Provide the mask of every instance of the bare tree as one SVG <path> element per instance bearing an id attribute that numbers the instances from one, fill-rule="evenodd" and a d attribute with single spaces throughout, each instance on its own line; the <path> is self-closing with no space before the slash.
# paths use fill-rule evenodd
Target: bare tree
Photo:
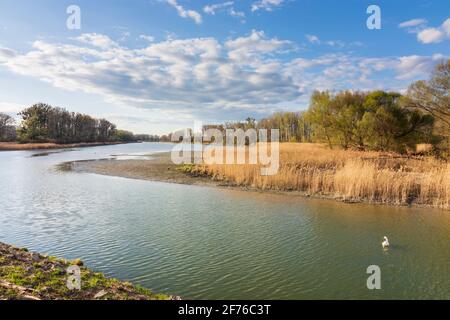
<path id="1" fill-rule="evenodd" d="M 14 128 L 15 121 L 12 117 L 4 113 L 0 113 L 0 141 L 10 141 L 10 140 L 15 138 L 15 126 Z"/>
<path id="2" fill-rule="evenodd" d="M 450 157 L 450 58 L 448 60 L 437 65 L 431 76 L 430 80 L 426 81 L 417 81 L 410 86 L 405 101 L 407 107 L 418 109 L 430 114 L 436 119 L 435 124 L 434 131 L 440 138 L 440 142 L 435 145 L 436 152 L 444 157 Z"/>
<path id="3" fill-rule="evenodd" d="M 417 81 L 411 85 L 408 91 L 408 98 L 407 102 L 410 107 L 415 107 L 431 114 L 437 119 L 447 126 L 447 130 L 450 130 L 450 59 L 445 62 L 438 64 L 435 69 L 429 81 Z"/>

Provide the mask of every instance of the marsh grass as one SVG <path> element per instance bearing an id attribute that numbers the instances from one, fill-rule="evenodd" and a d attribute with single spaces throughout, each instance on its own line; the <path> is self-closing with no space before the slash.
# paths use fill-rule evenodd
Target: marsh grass
<path id="1" fill-rule="evenodd" d="M 318 195 L 329 196 L 347 201 L 364 201 L 399 205 L 418 204 L 450 209 L 450 164 L 430 157 L 420 156 L 408 157 L 392 153 L 352 151 L 348 150 L 332 150 L 320 144 L 282 143 L 280 147 L 280 167 L 277 175 L 267 176 L 260 176 L 260 165 L 239 164 L 225 164 L 199 165 L 189 170 L 193 173 L 209 175 L 216 180 L 225 181 L 234 185 L 250 187 L 265 190 L 300 191 L 310 195 Z"/>

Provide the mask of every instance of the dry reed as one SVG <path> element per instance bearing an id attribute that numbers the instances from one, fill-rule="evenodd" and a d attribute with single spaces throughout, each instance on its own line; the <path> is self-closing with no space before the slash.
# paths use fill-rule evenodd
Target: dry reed
<path id="1" fill-rule="evenodd" d="M 316 144 L 282 143 L 280 147 L 280 167 L 277 175 L 267 176 L 260 176 L 260 165 L 218 164 L 197 166 L 194 170 L 198 173 L 206 174 L 217 180 L 222 180 L 240 186 L 246 186 L 261 189 L 288 191 L 299 191 L 312 195 L 329 196 L 347 201 L 363 201 L 401 205 L 413 204 L 426 205 L 450 209 L 450 164 L 428 157 L 408 157 L 390 153 L 353 151 L 345 150 L 331 150 L 322 145 Z"/>

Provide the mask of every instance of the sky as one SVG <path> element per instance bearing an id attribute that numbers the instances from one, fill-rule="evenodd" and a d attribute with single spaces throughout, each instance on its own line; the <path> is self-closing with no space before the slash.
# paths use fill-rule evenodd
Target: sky
<path id="1" fill-rule="evenodd" d="M 194 122 L 215 123 L 265 117 L 276 111 L 301 111 L 307 108 L 311 93 L 315 90 L 392 90 L 404 92 L 412 81 L 427 78 L 434 65 L 450 56 L 450 0 L 389 0 L 385 1 L 345 0 L 217 0 L 213 1 L 189 0 L 0 0 L 0 112 L 16 115 L 18 111 L 39 101 L 71 110 L 105 118 L 117 124 L 119 128 L 139 133 L 163 134 L 185 127 L 193 127 Z M 366 22 L 373 12 L 367 13 L 369 5 L 377 5 L 380 10 L 381 29 L 369 29 Z M 79 17 L 70 8 L 73 4 L 79 8 Z"/>

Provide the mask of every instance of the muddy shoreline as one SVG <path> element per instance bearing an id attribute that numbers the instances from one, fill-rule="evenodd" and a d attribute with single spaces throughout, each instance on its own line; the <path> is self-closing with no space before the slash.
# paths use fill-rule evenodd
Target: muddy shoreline
<path id="1" fill-rule="evenodd" d="M 109 159 L 87 160 L 69 162 L 63 163 L 58 166 L 60 170 L 67 171 L 81 172 L 90 173 L 142 180 L 156 181 L 174 183 L 192 185 L 218 186 L 223 185 L 219 181 L 214 181 L 208 177 L 204 176 L 194 176 L 186 173 L 180 170 L 181 166 L 173 164 L 170 159 L 170 153 L 157 153 L 150 155 L 151 159 L 141 160 L 123 160 Z"/>
<path id="2" fill-rule="evenodd" d="M 63 163 L 58 166 L 59 170 L 83 173 L 89 173 L 133 179 L 173 183 L 180 184 L 213 187 L 232 190 L 263 193 L 278 194 L 308 198 L 337 201 L 347 203 L 359 203 L 375 205 L 392 206 L 438 208 L 433 206 L 417 204 L 402 205 L 394 203 L 384 203 L 372 201 L 349 201 L 341 196 L 333 194 L 311 194 L 305 191 L 293 190 L 285 190 L 263 189 L 247 186 L 238 185 L 224 180 L 215 180 L 209 176 L 193 174 L 184 170 L 182 165 L 176 165 L 171 162 L 169 153 L 152 154 L 150 160 L 127 160 L 105 159 L 76 161 Z"/>

